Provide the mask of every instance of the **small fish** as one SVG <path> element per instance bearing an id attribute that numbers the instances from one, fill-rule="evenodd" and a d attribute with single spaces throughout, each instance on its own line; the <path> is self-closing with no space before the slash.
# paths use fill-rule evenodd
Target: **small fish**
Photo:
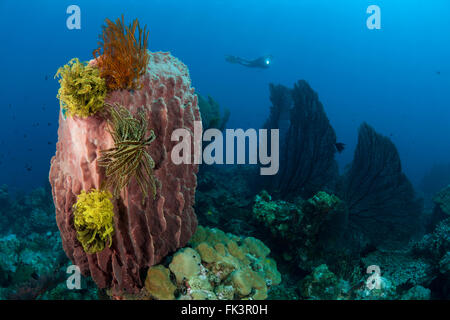
<path id="1" fill-rule="evenodd" d="M 51 126 L 51 122 L 48 122 L 48 126 Z"/>
<path id="2" fill-rule="evenodd" d="M 439 75 L 442 73 L 440 71 L 436 71 L 436 74 Z"/>
<path id="3" fill-rule="evenodd" d="M 345 144 L 340 142 L 335 143 L 335 146 L 338 153 L 341 153 L 345 148 Z"/>

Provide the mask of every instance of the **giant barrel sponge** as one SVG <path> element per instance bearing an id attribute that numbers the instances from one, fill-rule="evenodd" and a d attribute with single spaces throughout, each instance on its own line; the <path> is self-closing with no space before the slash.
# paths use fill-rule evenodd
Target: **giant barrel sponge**
<path id="1" fill-rule="evenodd" d="M 105 98 L 105 105 L 121 105 L 134 116 L 141 115 L 146 124 L 147 136 L 153 130 L 155 139 L 146 149 L 154 163 L 152 169 L 155 190 L 149 190 L 146 196 L 142 191 L 142 187 L 133 176 L 129 182 L 112 201 L 114 214 L 112 224 L 114 230 L 110 242 L 97 252 L 88 253 L 79 240 L 74 223 L 74 211 L 78 196 L 83 193 L 103 188 L 106 177 L 105 168 L 99 164 L 103 151 L 115 147 L 108 120 L 100 112 L 84 118 L 72 115 L 66 117 L 62 107 L 59 118 L 58 140 L 56 154 L 52 159 L 49 177 L 56 210 L 56 219 L 60 232 L 64 250 L 73 263 L 79 267 L 84 275 L 90 275 L 99 287 L 112 289 L 113 294 L 136 293 L 144 286 L 143 279 L 147 268 L 158 263 L 169 253 L 186 245 L 196 228 L 197 221 L 193 208 L 195 196 L 197 164 L 185 164 L 175 165 L 171 160 L 171 152 L 176 142 L 171 141 L 171 134 L 175 129 L 184 128 L 190 132 L 194 132 L 194 121 L 200 121 L 200 115 L 197 103 L 197 98 L 191 85 L 188 69 L 185 65 L 168 53 L 149 53 L 149 59 L 145 74 L 140 78 L 141 86 L 135 90 L 118 90 L 110 91 Z M 92 60 L 90 64 L 96 66 L 97 60 Z"/>

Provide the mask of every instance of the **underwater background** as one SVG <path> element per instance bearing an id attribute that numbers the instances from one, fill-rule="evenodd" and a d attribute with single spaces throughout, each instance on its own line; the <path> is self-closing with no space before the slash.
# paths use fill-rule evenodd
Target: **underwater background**
<path id="1" fill-rule="evenodd" d="M 21 298 L 19 293 L 31 287 L 28 279 L 40 280 L 55 268 L 69 264 L 61 246 L 49 183 L 50 159 L 55 155 L 60 104 L 56 96 L 60 84 L 54 78 L 56 71 L 74 57 L 84 61 L 90 60 L 106 17 L 114 21 L 124 13 L 126 24 L 136 18 L 149 29 L 149 51 L 167 51 L 187 65 L 194 89 L 204 97 L 211 96 L 220 106 L 221 114 L 229 109 L 229 119 L 223 123 L 226 128 L 262 128 L 270 116 L 274 103 L 269 83 L 292 89 L 299 79 L 307 82 L 302 88 L 307 95 L 310 89 L 317 93 L 338 142 L 346 145 L 343 151 L 333 154 L 341 176 L 345 175 L 354 158 L 361 123 L 368 122 L 367 136 L 386 136 L 398 151 L 402 171 L 414 189 L 414 201 L 395 204 L 415 214 L 397 217 L 391 230 L 414 219 L 420 224 L 411 227 L 413 244 L 403 246 L 404 252 L 391 251 L 371 240 L 358 241 L 358 251 L 352 240 L 332 243 L 341 249 L 333 259 L 311 256 L 318 247 L 310 246 L 304 258 L 283 246 L 284 241 L 305 243 L 321 237 L 319 232 L 311 234 L 306 230 L 281 230 L 273 226 L 273 220 L 281 227 L 294 209 L 308 216 L 310 201 L 322 188 L 294 194 L 291 189 L 280 195 L 277 190 L 262 191 L 256 186 L 265 184 L 253 178 L 254 166 L 200 166 L 195 209 L 202 230 L 217 227 L 241 237 L 255 237 L 264 241 L 277 262 L 284 289 L 274 289 L 268 296 L 273 299 L 334 298 L 371 298 L 402 299 L 425 298 L 448 299 L 450 295 L 450 224 L 447 220 L 450 211 L 450 172 L 450 103 L 448 93 L 450 86 L 450 21 L 446 13 L 450 8 L 448 0 L 346 1 L 305 0 L 177 1 L 172 0 L 130 1 L 18 1 L 0 0 L 0 24 L 2 37 L 0 90 L 2 115 L 0 129 L 0 256 L 0 299 Z M 83 291 L 64 290 L 65 274 L 35 294 L 21 296 L 26 298 L 75 299 L 104 297 L 89 278 L 84 278 Z M 365 266 L 380 264 L 389 276 L 390 288 L 376 296 L 356 291 L 365 275 Z M 226 54 L 252 59 L 272 54 L 271 66 L 267 69 L 249 68 L 226 62 Z M 81 30 L 69 30 L 66 26 L 67 6 L 77 4 L 81 10 Z M 381 29 L 369 30 L 366 25 L 367 7 L 374 4 L 381 8 Z M 324 189 L 333 202 L 333 193 L 346 202 L 345 177 Z M 313 287 L 318 273 L 325 274 L 329 283 Z M 323 286 L 337 288 L 335 294 L 324 293 Z M 332 266 L 348 261 L 344 271 Z M 409 274 L 397 274 L 406 269 Z M 279 180 L 268 184 L 280 185 Z M 274 213 L 277 218 L 266 218 Z"/>

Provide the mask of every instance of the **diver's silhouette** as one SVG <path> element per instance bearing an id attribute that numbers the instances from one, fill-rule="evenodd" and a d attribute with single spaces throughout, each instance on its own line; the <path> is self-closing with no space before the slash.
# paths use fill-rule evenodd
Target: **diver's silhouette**
<path id="1" fill-rule="evenodd" d="M 231 63 L 243 65 L 243 66 L 253 68 L 261 68 L 265 69 L 269 68 L 270 65 L 272 61 L 272 56 L 270 55 L 263 56 L 258 58 L 254 60 L 248 60 L 240 57 L 229 55 L 228 54 L 225 58 L 226 61 Z"/>

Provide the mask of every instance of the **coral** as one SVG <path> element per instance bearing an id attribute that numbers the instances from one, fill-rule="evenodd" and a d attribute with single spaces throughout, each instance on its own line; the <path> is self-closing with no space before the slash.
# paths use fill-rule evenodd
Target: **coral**
<path id="1" fill-rule="evenodd" d="M 191 248 L 182 249 L 174 255 L 171 263 L 168 267 L 175 276 L 178 283 L 182 283 L 184 280 L 189 279 L 196 275 L 200 272 L 200 265 L 201 259 L 197 252 Z"/>
<path id="2" fill-rule="evenodd" d="M 270 85 L 272 105 L 270 118 L 266 121 L 266 125 L 269 129 L 280 128 L 280 167 L 277 174 L 266 178 L 267 189 L 273 193 L 278 193 L 281 197 L 298 196 L 309 197 L 318 191 L 333 183 L 337 176 L 337 165 L 334 158 L 336 138 L 334 130 L 331 126 L 316 92 L 313 91 L 306 81 L 302 80 L 297 82 L 292 90 L 279 86 Z"/>
<path id="3" fill-rule="evenodd" d="M 79 61 L 78 58 L 74 58 L 66 65 L 58 69 L 55 78 L 60 77 L 59 82 L 60 86 L 57 97 L 60 99 L 60 104 L 63 109 L 67 111 L 69 115 L 81 117 L 85 118 L 94 114 L 102 110 L 104 101 L 106 96 L 106 87 L 104 79 L 100 77 L 98 68 L 86 64 Z"/>
<path id="4" fill-rule="evenodd" d="M 105 187 L 112 187 L 114 196 L 119 197 L 121 190 L 129 184 L 131 178 L 134 177 L 140 187 L 145 199 L 148 195 L 148 189 L 151 189 L 154 198 L 156 194 L 156 183 L 153 174 L 154 162 L 146 149 L 155 139 L 154 131 L 150 130 L 150 134 L 146 137 L 147 131 L 147 124 L 144 118 L 144 112 L 139 112 L 139 119 L 135 119 L 129 110 L 120 105 L 116 104 L 115 106 L 108 105 L 108 110 L 111 118 L 110 123 L 110 133 L 114 141 L 114 147 L 106 150 L 102 150 L 100 159 L 98 161 L 99 165 L 106 168 L 106 180 Z"/>
<path id="5" fill-rule="evenodd" d="M 18 193 L 14 196 L 10 195 L 7 186 L 3 186 L 0 190 L 0 234 L 14 234 L 21 238 L 36 233 L 45 233 L 57 230 L 54 218 L 54 207 L 51 196 L 50 190 L 42 187 L 37 188 L 28 193 Z"/>
<path id="6" fill-rule="evenodd" d="M 380 275 L 379 282 L 379 288 L 375 288 L 369 289 L 366 284 L 361 288 L 355 292 L 355 299 L 362 300 L 389 300 L 398 299 L 396 291 L 397 289 L 390 279 Z"/>
<path id="7" fill-rule="evenodd" d="M 149 268 L 146 278 L 145 283 L 145 289 L 150 295 L 156 299 L 161 300 L 175 300 L 174 294 L 176 287 L 171 281 L 170 277 L 170 273 L 169 269 L 165 268 L 164 266 L 158 265 Z"/>
<path id="8" fill-rule="evenodd" d="M 436 205 L 445 215 L 446 216 L 450 216 L 450 185 L 443 189 L 434 196 L 433 200 Z"/>
<path id="9" fill-rule="evenodd" d="M 163 281 L 158 279 L 158 283 L 164 282 L 164 286 L 173 289 L 172 285 L 176 285 L 179 299 L 208 300 L 257 299 L 255 300 L 266 299 L 270 287 L 278 285 L 281 281 L 281 276 L 277 269 L 276 261 L 268 257 L 270 250 L 258 239 L 251 237 L 245 238 L 230 234 L 226 234 L 219 229 L 199 227 L 190 242 L 191 247 L 184 248 L 175 253 L 169 265 L 169 269 L 159 265 L 159 269 L 170 270 L 176 283 L 165 283 L 171 278 L 165 274 Z M 155 297 L 162 300 L 168 297 Z"/>
<path id="10" fill-rule="evenodd" d="M 222 131 L 225 127 L 230 115 L 230 110 L 225 108 L 223 115 L 220 114 L 220 107 L 218 103 L 210 96 L 208 96 L 207 100 L 199 94 L 197 94 L 198 98 L 198 103 L 202 120 L 203 130 L 208 130 L 206 129 L 214 128 L 218 129 Z"/>
<path id="11" fill-rule="evenodd" d="M 408 250 L 396 250 L 394 251 L 378 250 L 369 254 L 361 259 L 361 264 L 366 267 L 373 265 L 381 266 L 380 267 L 382 275 L 390 280 L 395 287 L 400 288 L 406 288 L 419 285 L 428 287 L 434 278 L 434 266 L 423 258 L 415 258 L 410 254 Z"/>
<path id="12" fill-rule="evenodd" d="M 333 194 L 329 194 L 323 191 L 318 191 L 312 198 L 308 199 L 306 205 L 313 207 L 315 211 L 322 214 L 330 212 L 334 208 L 339 204 L 340 200 L 337 196 Z"/>
<path id="13" fill-rule="evenodd" d="M 252 215 L 268 229 L 276 241 L 281 241 L 284 245 L 280 247 L 286 257 L 294 257 L 299 267 L 304 270 L 309 271 L 320 263 L 330 263 L 334 260 L 346 259 L 340 255 L 345 255 L 344 250 L 340 245 L 342 234 L 342 220 L 346 220 L 347 214 L 345 204 L 335 195 L 320 191 L 306 201 L 299 197 L 292 202 L 288 202 L 281 200 L 273 200 L 265 190 L 255 197 Z M 339 265 L 345 265 L 342 260 Z"/>
<path id="14" fill-rule="evenodd" d="M 361 232 L 375 245 L 386 243 L 391 240 L 401 243 L 409 240 L 414 233 L 419 231 L 419 227 L 421 223 L 420 215 L 422 208 L 421 202 L 416 198 L 412 185 L 402 171 L 400 159 L 396 148 L 389 138 L 377 133 L 374 129 L 364 122 L 359 129 L 358 142 L 355 152 L 353 161 L 350 168 L 344 177 L 343 190 L 340 195 L 348 204 L 350 225 L 354 233 Z"/>
<path id="15" fill-rule="evenodd" d="M 8 207 L 4 208 L 13 219 L 9 221 L 8 231 L 5 236 L 0 230 L 0 300 L 7 299 L 23 300 L 28 299 L 81 299 L 87 297 L 88 291 L 84 290 L 67 290 L 66 279 L 66 265 L 69 261 L 62 250 L 61 241 L 54 218 L 54 209 L 48 189 L 40 187 L 26 194 L 22 194 L 15 198 L 8 196 Z M 97 298 L 93 294 L 90 298 Z M 57 286 L 61 289 L 56 290 Z"/>
<path id="16" fill-rule="evenodd" d="M 418 285 L 413 287 L 406 292 L 406 293 L 401 296 L 401 300 L 430 300 L 431 296 L 431 290 Z"/>
<path id="17" fill-rule="evenodd" d="M 297 237 L 297 232 L 294 230 L 298 229 L 303 217 L 303 213 L 299 204 L 291 203 L 281 200 L 272 201 L 272 197 L 263 189 L 255 198 L 255 203 L 252 211 L 255 218 L 263 223 L 271 232 L 275 237 L 279 237 L 288 240 L 295 240 Z"/>
<path id="18" fill-rule="evenodd" d="M 300 291 L 303 297 L 309 299 L 320 300 L 343 299 L 345 294 L 347 293 L 348 285 L 345 281 L 341 281 L 337 278 L 335 274 L 331 272 L 326 264 L 322 264 L 314 269 L 311 274 L 305 277 L 300 283 Z"/>
<path id="19" fill-rule="evenodd" d="M 424 259 L 433 268 L 429 275 L 433 278 L 433 282 L 429 286 L 432 291 L 433 298 L 444 299 L 448 299 L 450 296 L 450 218 L 447 218 L 439 222 L 431 233 L 427 234 L 419 241 L 414 244 L 411 251 L 416 259 Z"/>
<path id="20" fill-rule="evenodd" d="M 432 233 L 425 235 L 421 240 L 414 244 L 413 251 L 417 256 L 426 258 L 434 263 L 432 264 L 437 266 L 446 253 L 450 251 L 450 217 L 438 223 Z"/>
<path id="21" fill-rule="evenodd" d="M 257 168 L 254 166 L 202 166 L 197 177 L 198 182 L 196 196 L 195 210 L 201 224 L 214 226 L 221 225 L 225 227 L 227 231 L 241 235 L 250 235 L 250 224 L 254 223 L 249 215 L 248 208 L 253 201 L 254 195 L 250 187 L 251 181 Z"/>
<path id="22" fill-rule="evenodd" d="M 105 169 L 97 164 L 103 150 L 114 148 L 114 140 L 108 131 L 109 125 L 105 117 L 89 117 L 84 119 L 73 117 L 64 118 L 60 112 L 56 155 L 52 158 L 49 177 L 55 206 L 56 220 L 61 235 L 63 248 L 70 260 L 79 267 L 83 275 L 91 277 L 100 289 L 110 289 L 115 296 L 121 296 L 123 292 L 134 293 L 140 291 L 144 285 L 146 270 L 151 266 L 159 263 L 169 252 L 173 252 L 185 245 L 196 229 L 197 221 L 193 206 L 195 199 L 197 164 L 174 164 L 170 157 L 175 144 L 170 138 L 173 130 L 183 128 L 193 133 L 195 121 L 200 121 L 200 116 L 187 67 L 168 53 L 150 53 L 148 72 L 142 77 L 142 88 L 136 91 L 118 90 L 109 92 L 105 103 L 112 105 L 118 103 L 131 112 L 135 117 L 142 110 L 148 128 L 152 129 L 156 137 L 148 151 L 155 164 L 153 174 L 158 183 L 155 197 L 148 197 L 144 200 L 141 188 L 135 179 L 131 179 L 129 184 L 121 191 L 121 197 L 112 199 L 114 206 L 114 232 L 112 245 L 95 255 L 87 255 L 77 239 L 77 235 L 73 222 L 71 209 L 76 200 L 76 196 L 83 190 L 100 189 L 105 180 Z M 199 141 L 193 140 L 193 146 L 199 145 Z"/>
<path id="23" fill-rule="evenodd" d="M 102 32 L 99 42 L 99 48 L 93 51 L 93 55 L 100 70 L 100 76 L 105 79 L 108 90 L 126 89 L 138 89 L 142 87 L 142 82 L 141 77 L 145 74 L 149 59 L 149 53 L 147 52 L 148 34 L 145 26 L 142 31 L 136 18 L 127 28 L 124 24 L 124 18 L 122 14 L 122 19 L 117 19 L 115 23 L 108 19 L 105 20 L 106 24 L 102 28 Z M 138 36 L 135 35 L 138 30 Z"/>
<path id="24" fill-rule="evenodd" d="M 443 274 L 450 278 L 450 251 L 443 256 L 439 262 L 439 271 Z"/>
<path id="25" fill-rule="evenodd" d="M 77 238 L 82 245 L 86 253 L 92 254 L 103 250 L 108 243 L 110 247 L 112 243 L 112 236 L 114 229 L 113 225 L 114 211 L 113 212 L 114 207 L 111 201 L 112 195 L 107 191 L 103 191 L 94 189 L 88 192 L 83 190 L 77 197 L 77 201 L 73 206 L 74 224 L 77 234 Z"/>

